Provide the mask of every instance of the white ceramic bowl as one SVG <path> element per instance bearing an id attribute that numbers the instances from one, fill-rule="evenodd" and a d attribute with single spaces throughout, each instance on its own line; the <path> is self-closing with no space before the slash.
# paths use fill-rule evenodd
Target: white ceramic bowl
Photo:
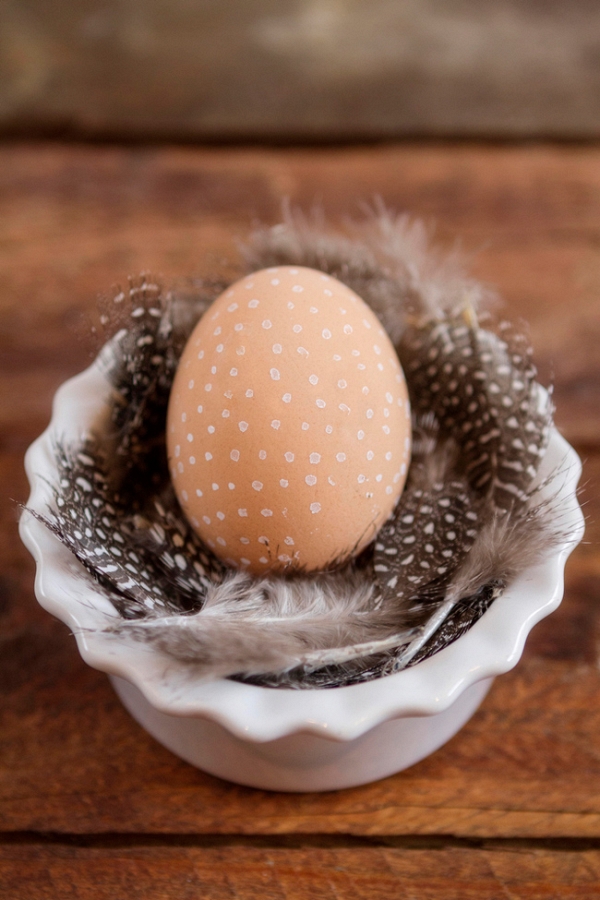
<path id="1" fill-rule="evenodd" d="M 41 605 L 72 628 L 84 661 L 108 674 L 125 707 L 158 741 L 189 762 L 210 773 L 245 785 L 276 790 L 297 791 L 331 790 L 365 783 L 404 769 L 437 749 L 458 731 L 478 707 L 495 676 L 516 666 L 531 627 L 559 606 L 563 592 L 563 572 L 566 559 L 583 534 L 583 517 L 575 495 L 581 468 L 576 452 L 553 430 L 541 475 L 559 473 L 543 493 L 559 495 L 564 540 L 543 562 L 525 571 L 464 636 L 432 657 L 402 672 L 367 683 L 333 689 L 294 690 L 261 688 L 224 679 L 208 682 L 193 679 L 185 666 L 145 645 L 93 631 L 106 625 L 106 615 L 116 615 L 113 608 L 78 561 L 45 526 L 26 511 L 21 518 L 20 535 L 37 562 L 35 593 Z M 27 506 L 42 513 L 54 502 L 51 486 L 58 479 L 53 448 L 56 439 L 76 442 L 92 430 L 99 431 L 107 419 L 110 388 L 106 375 L 106 357 L 102 354 L 91 367 L 62 386 L 55 397 L 51 424 L 26 453 L 26 468 L 32 489 Z"/>

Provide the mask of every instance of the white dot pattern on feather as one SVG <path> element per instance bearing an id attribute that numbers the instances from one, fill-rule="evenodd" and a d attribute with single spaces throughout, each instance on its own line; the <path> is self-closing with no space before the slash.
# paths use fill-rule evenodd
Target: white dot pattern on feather
<path id="1" fill-rule="evenodd" d="M 198 324 L 183 355 L 170 398 L 168 430 L 169 452 L 175 490 L 188 519 L 201 523 L 195 528 L 210 547 L 227 547 L 227 557 L 258 574 L 270 568 L 280 569 L 296 565 L 312 570 L 365 546 L 391 512 L 402 489 L 410 453 L 410 410 L 403 375 L 394 349 L 373 312 L 343 284 L 314 270 L 281 266 L 246 277 L 230 287 Z M 182 439 L 195 449 L 195 466 L 181 456 Z M 211 484 L 228 485 L 229 490 L 212 493 Z M 203 420 L 210 424 L 208 433 L 195 425 Z M 284 537 L 291 552 L 281 552 Z"/>
<path id="2" fill-rule="evenodd" d="M 417 594 L 436 576 L 444 575 L 450 568 L 455 571 L 472 547 L 477 531 L 472 527 L 479 517 L 472 507 L 474 499 L 465 481 L 452 480 L 445 483 L 436 483 L 425 490 L 410 486 L 405 493 L 395 513 L 385 524 L 377 536 L 374 555 L 374 572 L 384 598 L 402 602 Z M 448 532 L 444 526 L 449 514 L 457 524 L 457 531 Z M 415 469 L 419 468 L 423 463 L 415 462 Z M 448 541 L 452 542 L 452 550 L 448 546 Z"/>
<path id="3" fill-rule="evenodd" d="M 442 324 L 408 329 L 403 337 L 403 353 L 421 409 L 434 411 L 444 429 L 459 441 L 469 483 L 480 494 L 491 494 L 492 501 L 502 510 L 510 510 L 527 501 L 532 480 L 535 475 L 548 436 L 549 405 L 540 404 L 540 396 L 535 381 L 535 369 L 531 361 L 531 349 L 525 337 L 514 332 L 510 326 L 501 323 L 499 335 L 480 328 L 474 328 L 461 316 Z"/>

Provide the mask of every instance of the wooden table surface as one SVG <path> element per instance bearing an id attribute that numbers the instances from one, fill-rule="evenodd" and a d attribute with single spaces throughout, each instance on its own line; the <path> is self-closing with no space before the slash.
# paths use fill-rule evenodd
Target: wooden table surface
<path id="1" fill-rule="evenodd" d="M 351 900 L 454 898 L 591 898 L 600 895 L 600 575 L 598 482 L 600 473 L 600 146 L 395 145 L 330 149 L 192 148 L 8 144 L 0 147 L 0 718 L 0 897 L 10 899 L 224 898 L 290 900 L 318 897 Z M 37 606 L 33 592 L 34 564 L 17 537 L 18 504 L 28 497 L 22 454 L 48 422 L 52 395 L 61 382 L 87 365 L 93 345 L 81 316 L 94 307 L 97 294 L 145 268 L 166 280 L 205 272 L 236 256 L 235 240 L 246 235 L 252 220 L 277 221 L 283 196 L 305 206 L 321 200 L 333 218 L 354 213 L 377 194 L 393 207 L 434 220 L 442 242 L 461 241 L 476 275 L 499 288 L 507 317 L 528 319 L 543 381 L 554 383 L 558 426 L 584 459 L 583 497 L 588 521 L 586 539 L 568 562 L 565 600 L 557 612 L 534 628 L 517 669 L 499 678 L 477 714 L 448 745 L 409 770 L 372 785 L 338 792 L 288 795 L 242 788 L 201 773 L 156 744 L 125 712 L 104 675 L 83 665 L 68 629 Z"/>

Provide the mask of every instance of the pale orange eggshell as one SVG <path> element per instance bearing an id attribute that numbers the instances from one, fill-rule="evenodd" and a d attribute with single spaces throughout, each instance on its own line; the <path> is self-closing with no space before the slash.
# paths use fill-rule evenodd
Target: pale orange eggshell
<path id="1" fill-rule="evenodd" d="M 184 351 L 174 382 L 168 410 L 167 439 L 170 472 L 179 501 L 196 533 L 226 562 L 258 574 L 297 567 L 312 572 L 359 553 L 374 537 L 397 503 L 405 481 L 410 453 L 410 412 L 405 379 L 394 347 L 371 309 L 346 285 L 318 271 L 300 267 L 281 266 L 257 272 L 238 281 L 214 302 L 195 328 Z"/>

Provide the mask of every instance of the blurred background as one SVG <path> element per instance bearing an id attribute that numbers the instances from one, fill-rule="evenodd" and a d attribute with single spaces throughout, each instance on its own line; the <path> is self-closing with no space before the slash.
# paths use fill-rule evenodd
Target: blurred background
<path id="1" fill-rule="evenodd" d="M 335 141 L 413 137 L 556 138 L 596 138 L 600 132 L 600 2 L 594 0 L 271 0 L 1 0 L 0 5 L 0 135 L 184 140 Z"/>

